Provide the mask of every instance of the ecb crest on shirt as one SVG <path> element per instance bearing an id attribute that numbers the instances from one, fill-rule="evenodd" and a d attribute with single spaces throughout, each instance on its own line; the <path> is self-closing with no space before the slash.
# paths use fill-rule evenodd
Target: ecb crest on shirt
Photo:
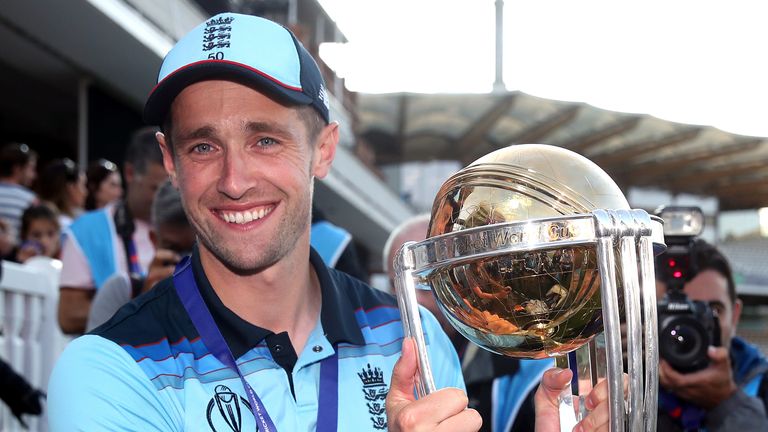
<path id="1" fill-rule="evenodd" d="M 215 389 L 214 395 L 208 403 L 206 415 L 211 431 L 218 432 L 237 432 L 258 430 L 258 426 L 255 423 L 252 412 L 250 403 L 244 398 L 233 391 L 225 385 L 217 385 Z"/>
<path id="2" fill-rule="evenodd" d="M 372 369 L 370 363 L 357 374 L 363 384 L 362 388 L 373 427 L 378 430 L 383 430 L 387 429 L 385 400 L 388 393 L 388 388 L 384 381 L 384 377 L 382 371 L 378 366 Z"/>

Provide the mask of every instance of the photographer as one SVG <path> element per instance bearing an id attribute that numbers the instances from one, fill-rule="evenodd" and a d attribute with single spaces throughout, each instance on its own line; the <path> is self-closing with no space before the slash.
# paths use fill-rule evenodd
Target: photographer
<path id="1" fill-rule="evenodd" d="M 768 363 L 757 348 L 734 335 L 740 316 L 742 305 L 736 296 L 734 280 L 728 261 L 715 247 L 698 238 L 690 242 L 688 269 L 673 276 L 684 280 L 683 292 L 689 300 L 709 305 L 706 314 L 716 317 L 711 328 L 714 343 L 707 347 L 701 366 L 694 367 L 695 361 L 690 363 L 687 370 L 680 365 L 673 367 L 674 360 L 664 355 L 664 338 L 677 335 L 674 330 L 667 334 L 664 324 L 660 330 L 661 355 L 659 373 L 660 382 L 658 432 L 698 430 L 705 429 L 710 432 L 725 431 L 747 431 L 768 430 L 768 379 L 764 378 L 768 370 Z M 659 307 L 659 319 L 663 322 L 665 308 L 663 304 L 676 294 L 670 291 L 673 281 L 664 277 L 668 269 L 657 267 L 657 297 L 663 300 Z M 677 332 L 681 348 L 691 341 L 684 340 L 685 332 Z M 659 260 L 671 267 L 675 261 Z M 717 343 L 718 333 L 721 343 Z"/>

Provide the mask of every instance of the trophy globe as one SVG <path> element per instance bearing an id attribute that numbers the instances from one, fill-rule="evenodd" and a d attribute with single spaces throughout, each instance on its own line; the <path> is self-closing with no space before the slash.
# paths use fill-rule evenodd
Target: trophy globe
<path id="1" fill-rule="evenodd" d="M 433 291 L 441 310 L 452 325 L 467 339 L 488 350 L 512 357 L 545 358 L 570 352 L 584 344 L 602 330 L 600 283 L 595 244 L 520 251 L 516 253 L 485 256 L 469 256 L 428 270 L 418 275 Z M 560 147 L 530 144 L 500 149 L 479 159 L 447 180 L 435 197 L 428 238 L 490 225 L 589 213 L 596 209 L 630 209 L 626 199 L 614 181 L 597 165 L 580 155 Z M 552 232 L 553 237 L 562 233 Z"/>
<path id="2" fill-rule="evenodd" d="M 658 338 L 653 257 L 664 248 L 662 220 L 630 207 L 619 187 L 600 167 L 582 156 L 561 147 L 536 144 L 520 144 L 501 149 L 484 156 L 446 180 L 434 201 L 426 241 L 405 243 L 395 258 L 395 285 L 405 336 L 414 337 L 419 367 L 416 391 L 421 397 L 435 390 L 415 293 L 417 287 L 431 289 L 442 314 L 459 333 L 482 348 L 506 356 L 533 359 L 556 358 L 556 365 L 574 370 L 573 384 L 559 396 L 561 430 L 569 430 L 586 414 L 583 398 L 602 376 L 608 379 L 610 431 L 655 429 L 658 376 Z M 622 398 L 624 365 L 629 376 L 628 393 Z M 596 344 L 595 335 L 604 334 L 604 341 Z M 622 331 L 626 329 L 626 344 L 622 345 Z"/>

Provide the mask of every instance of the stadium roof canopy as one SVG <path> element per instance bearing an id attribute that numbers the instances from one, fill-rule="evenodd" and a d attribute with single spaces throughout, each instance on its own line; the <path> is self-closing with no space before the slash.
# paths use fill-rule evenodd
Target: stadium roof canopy
<path id="1" fill-rule="evenodd" d="M 584 155 L 606 170 L 625 191 L 630 187 L 649 187 L 662 189 L 674 194 L 683 193 L 716 197 L 721 210 L 749 209 L 768 206 L 768 138 L 744 136 L 725 132 L 713 127 L 670 122 L 649 115 L 624 113 L 600 109 L 587 104 L 545 99 L 514 91 L 483 94 L 420 94 L 404 93 L 375 95 L 359 94 L 359 134 L 373 147 L 379 164 L 435 159 L 456 160 L 466 164 L 496 149 L 518 143 L 543 143 L 564 147 Z"/>

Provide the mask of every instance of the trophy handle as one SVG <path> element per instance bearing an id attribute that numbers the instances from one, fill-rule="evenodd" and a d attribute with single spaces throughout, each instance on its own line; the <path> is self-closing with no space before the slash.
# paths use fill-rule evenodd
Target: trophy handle
<path id="1" fill-rule="evenodd" d="M 410 246 L 416 242 L 406 242 L 397 253 L 394 264 L 395 272 L 395 283 L 396 295 L 400 311 L 404 337 L 411 337 L 415 341 L 418 368 L 416 380 L 416 390 L 418 397 L 423 397 L 435 391 L 436 388 L 428 356 L 416 293 L 416 288 L 413 276 L 413 258 Z"/>
<path id="2" fill-rule="evenodd" d="M 596 210 L 592 213 L 595 218 L 598 235 L 597 251 L 598 261 L 598 267 L 601 279 L 601 292 L 606 350 L 610 426 L 610 432 L 624 432 L 625 418 L 624 404 L 622 351 L 621 340 L 617 276 L 615 267 L 616 259 L 614 251 L 614 238 L 618 233 L 613 219 L 610 213 L 604 210 Z"/>

